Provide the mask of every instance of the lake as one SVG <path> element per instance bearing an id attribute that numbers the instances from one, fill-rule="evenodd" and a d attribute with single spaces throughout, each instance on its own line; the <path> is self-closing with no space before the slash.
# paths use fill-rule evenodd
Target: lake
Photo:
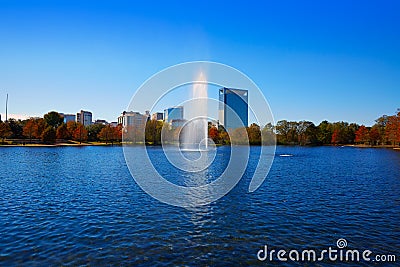
<path id="1" fill-rule="evenodd" d="M 266 265 L 257 259 L 257 252 L 267 246 L 271 249 L 310 249 L 321 250 L 336 246 L 336 241 L 341 238 L 346 239 L 348 249 L 370 250 L 375 254 L 396 254 L 399 262 L 400 237 L 400 152 L 387 149 L 377 149 L 345 147 L 278 147 L 272 168 L 262 186 L 256 192 L 248 193 L 248 187 L 254 166 L 253 158 L 259 151 L 260 147 L 252 147 L 249 165 L 244 176 L 231 192 L 219 200 L 208 205 L 187 209 L 166 205 L 152 198 L 142 191 L 132 178 L 126 165 L 121 147 L 62 147 L 46 148 L 18 147 L 0 148 L 0 266 L 20 265 L 31 266 L 89 265 L 98 266 L 120 265 L 165 266 L 175 265 L 204 266 Z M 176 172 L 163 160 L 161 147 L 148 148 L 149 155 L 159 158 L 158 169 L 170 175 L 173 182 Z M 223 157 L 209 171 L 208 176 L 210 180 L 219 175 L 226 163 Z M 218 147 L 217 156 L 229 152 L 229 147 Z M 333 262 L 325 261 L 315 265 L 338 265 Z M 342 262 L 344 266 L 359 265 Z M 178 182 L 191 177 L 179 177 Z M 286 265 L 291 266 L 295 263 L 288 261 Z"/>

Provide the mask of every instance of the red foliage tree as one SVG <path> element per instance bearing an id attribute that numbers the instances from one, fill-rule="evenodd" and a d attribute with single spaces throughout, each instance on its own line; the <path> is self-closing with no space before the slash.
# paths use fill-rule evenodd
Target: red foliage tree
<path id="1" fill-rule="evenodd" d="M 396 119 L 397 117 L 397 138 L 396 140 L 399 144 L 400 142 L 400 110 L 397 114 Z"/>
<path id="2" fill-rule="evenodd" d="M 37 127 L 36 132 L 34 132 L 34 137 L 37 138 L 41 138 L 43 133 L 47 127 L 46 123 L 43 118 L 40 118 L 35 120 Z"/>
<path id="3" fill-rule="evenodd" d="M 74 121 L 68 121 L 66 124 L 67 129 L 70 135 L 72 136 L 77 126 L 77 123 Z"/>
<path id="4" fill-rule="evenodd" d="M 76 123 L 76 128 L 73 133 L 73 137 L 75 141 L 80 141 L 78 142 L 82 143 L 82 141 L 86 141 L 88 138 L 88 133 L 84 126 L 80 123 Z"/>
<path id="5" fill-rule="evenodd" d="M 114 127 L 112 127 L 109 125 L 105 126 L 107 127 L 101 128 L 103 129 L 99 132 L 98 137 L 101 140 L 106 142 L 106 144 L 110 141 L 111 141 L 111 143 L 114 138 L 115 132 Z"/>
<path id="6" fill-rule="evenodd" d="M 219 137 L 218 129 L 214 126 L 212 126 L 209 130 L 208 134 L 209 138 L 210 138 L 215 142 L 217 142 L 217 140 Z"/>
<path id="7" fill-rule="evenodd" d="M 71 135 L 67 128 L 66 124 L 62 124 L 57 128 L 56 133 L 56 138 L 58 139 L 62 139 L 67 140 L 71 138 Z"/>
<path id="8" fill-rule="evenodd" d="M 355 142 L 360 143 L 364 143 L 368 141 L 369 130 L 363 125 L 361 125 L 357 131 L 355 133 Z"/>
<path id="9" fill-rule="evenodd" d="M 114 128 L 115 140 L 121 142 L 122 140 L 122 126 L 123 125 L 119 124 L 115 127 Z"/>
<path id="10" fill-rule="evenodd" d="M 377 143 L 380 139 L 381 137 L 379 129 L 376 128 L 378 127 L 372 127 L 369 133 L 369 140 L 372 145 L 378 144 Z"/>
<path id="11" fill-rule="evenodd" d="M 23 135 L 28 138 L 29 138 L 31 144 L 31 142 L 32 138 L 36 136 L 37 136 L 38 127 L 37 123 L 35 119 L 32 118 L 28 120 L 23 128 Z"/>
<path id="12" fill-rule="evenodd" d="M 339 130 L 334 130 L 334 131 L 332 135 L 331 143 L 337 145 L 339 142 Z"/>
<path id="13" fill-rule="evenodd" d="M 386 125 L 385 130 L 385 134 L 389 142 L 391 142 L 393 146 L 394 144 L 395 146 L 396 142 L 400 142 L 400 124 L 399 120 L 400 116 L 398 116 L 392 115 L 394 116 L 389 116 Z"/>

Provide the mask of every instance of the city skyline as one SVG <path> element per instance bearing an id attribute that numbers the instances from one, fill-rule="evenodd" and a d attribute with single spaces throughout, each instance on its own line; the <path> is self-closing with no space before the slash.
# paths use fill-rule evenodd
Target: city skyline
<path id="1" fill-rule="evenodd" d="M 310 120 L 317 124 L 323 120 L 334 121 L 349 121 L 371 126 L 380 115 L 395 113 L 400 97 L 400 38 L 397 33 L 400 26 L 397 16 L 400 4 L 396 1 L 350 3 L 343 1 L 332 3 L 317 3 L 313 1 L 268 3 L 236 4 L 204 2 L 206 9 L 202 12 L 193 12 L 199 7 L 195 3 L 159 2 L 153 5 L 123 1 L 104 2 L 84 1 L 0 1 L 0 34 L 4 37 L 0 47 L 0 74 L 0 103 L 4 103 L 7 92 L 10 96 L 8 114 L 40 116 L 51 110 L 67 112 L 84 108 L 92 111 L 100 118 L 112 121 L 128 104 L 136 89 L 153 74 L 169 66 L 189 61 L 208 60 L 231 65 L 248 75 L 263 92 L 271 107 L 275 120 Z M 219 14 L 230 14 L 233 19 L 221 20 Z M 3 117 L 5 108 L 0 108 Z"/>

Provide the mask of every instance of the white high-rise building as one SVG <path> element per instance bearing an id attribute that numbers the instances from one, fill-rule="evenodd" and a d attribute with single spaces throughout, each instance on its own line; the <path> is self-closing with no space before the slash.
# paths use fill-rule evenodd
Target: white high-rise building
<path id="1" fill-rule="evenodd" d="M 85 126 L 91 125 L 92 123 L 92 113 L 88 111 L 81 110 L 76 116 L 76 121 L 84 125 Z"/>
<path id="2" fill-rule="evenodd" d="M 124 128 L 128 126 L 133 126 L 137 127 L 145 125 L 147 121 L 148 117 L 148 115 L 141 114 L 138 112 L 128 111 L 124 111 L 118 118 L 118 124 L 121 124 Z"/>

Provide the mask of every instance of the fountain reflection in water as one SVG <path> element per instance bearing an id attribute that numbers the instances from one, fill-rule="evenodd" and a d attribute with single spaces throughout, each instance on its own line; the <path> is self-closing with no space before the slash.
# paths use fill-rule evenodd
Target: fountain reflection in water
<path id="1" fill-rule="evenodd" d="M 190 105 L 185 106 L 185 111 L 187 122 L 184 126 L 182 130 L 182 136 L 180 146 L 183 151 L 208 151 L 208 130 L 207 107 L 208 109 L 207 100 L 208 95 L 206 79 L 203 73 L 200 73 L 196 83 L 193 84 L 192 93 L 192 101 L 190 101 Z"/>

